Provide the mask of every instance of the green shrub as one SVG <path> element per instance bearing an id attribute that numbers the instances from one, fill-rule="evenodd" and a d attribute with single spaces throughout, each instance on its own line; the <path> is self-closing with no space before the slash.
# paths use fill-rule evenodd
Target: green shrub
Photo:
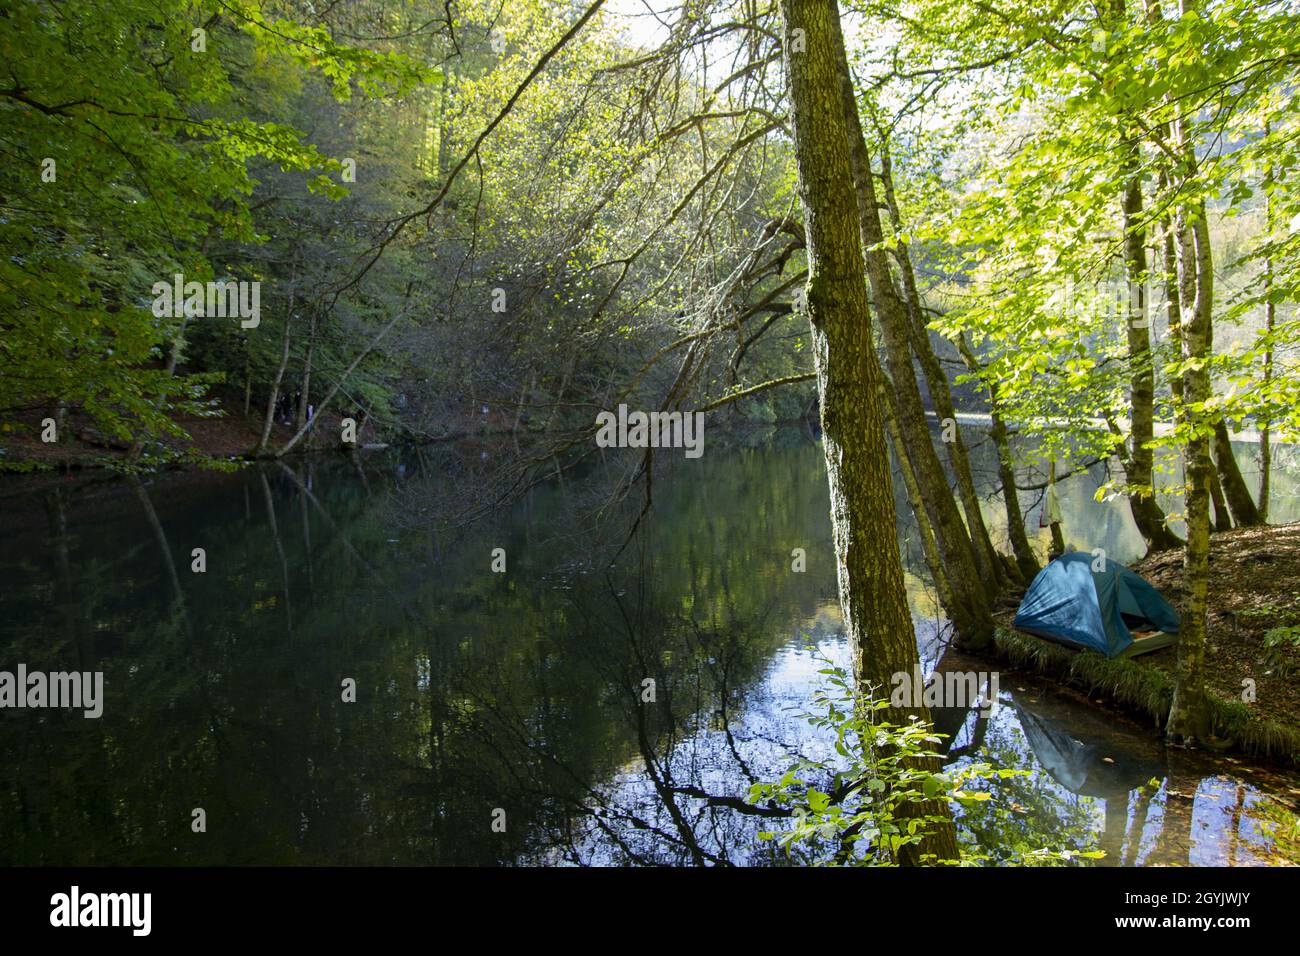
<path id="1" fill-rule="evenodd" d="M 795 762 L 777 782 L 754 784 L 747 797 L 751 804 L 789 811 L 789 825 L 783 830 L 760 833 L 760 839 L 775 841 L 794 860 L 821 865 L 896 866 L 902 848 L 919 843 L 949 817 L 926 811 L 941 799 L 951 808 L 972 806 L 993 799 L 993 794 L 978 785 L 985 781 L 1029 774 L 1026 770 L 998 769 L 982 761 L 944 770 L 934 746 L 943 739 L 929 724 L 916 718 L 897 724 L 884 718 L 891 705 L 887 699 L 867 699 L 854 693 L 854 682 L 845 670 L 828 662 L 822 671 L 829 687 L 814 694 L 815 713 L 804 715 L 812 725 L 833 734 L 836 757 L 827 761 L 804 759 Z M 1017 862 L 1040 863 L 1099 857 L 1097 852 L 1034 850 Z M 968 848 L 960 860 L 926 860 L 938 865 L 970 865 L 985 862 L 985 857 Z"/>

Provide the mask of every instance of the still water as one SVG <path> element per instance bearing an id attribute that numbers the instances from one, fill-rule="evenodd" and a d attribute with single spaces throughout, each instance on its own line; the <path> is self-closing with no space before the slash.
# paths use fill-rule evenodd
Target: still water
<path id="1" fill-rule="evenodd" d="M 791 862 L 757 834 L 780 825 L 739 801 L 755 781 L 776 779 L 797 756 L 827 757 L 831 743 L 804 719 L 826 658 L 844 660 L 821 448 L 797 429 L 711 444 L 709 454 L 655 475 L 653 507 L 628 539 L 642 500 L 610 501 L 627 462 L 616 457 L 556 476 L 475 521 L 463 516 L 508 460 L 504 450 L 479 445 L 146 478 L 8 479 L 0 483 L 0 669 L 104 671 L 104 713 L 97 721 L 70 710 L 0 710 L 0 864 L 779 864 Z M 1165 751 L 1155 732 L 1025 674 L 1003 670 L 995 713 L 942 712 L 950 762 L 977 760 L 1030 772 L 995 784 L 995 800 L 961 821 L 964 840 L 995 864 L 1039 848 L 1106 851 L 1102 865 L 1287 863 L 1300 861 L 1299 777 L 1237 761 Z M 1142 550 L 1124 505 L 1092 497 L 1104 474 L 1099 466 L 1061 485 L 1067 537 L 1126 561 Z M 952 656 L 902 500 L 900 530 L 919 645 L 927 667 L 989 668 Z M 1297 519 L 1297 487 L 1281 458 L 1272 520 Z M 791 571 L 793 548 L 806 549 L 807 572 Z M 978 479 L 994 483 L 986 442 Z M 192 571 L 194 548 L 204 549 L 206 571 Z M 641 701 L 650 678 L 656 702 Z"/>

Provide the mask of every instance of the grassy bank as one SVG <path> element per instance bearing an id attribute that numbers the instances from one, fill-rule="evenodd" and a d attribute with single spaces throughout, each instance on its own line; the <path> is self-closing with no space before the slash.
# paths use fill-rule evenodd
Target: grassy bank
<path id="1" fill-rule="evenodd" d="M 1156 727 L 1163 727 L 1172 699 L 1174 683 L 1172 677 L 1161 668 L 1140 659 L 1108 659 L 1094 653 L 1077 653 L 1005 627 L 999 627 L 994 640 L 998 651 L 1015 666 L 1036 672 L 1082 690 L 1091 697 L 1102 697 L 1129 711 L 1150 718 Z M 1215 734 L 1249 755 L 1285 763 L 1300 764 L 1300 727 L 1294 722 L 1282 723 L 1265 716 L 1239 700 L 1229 700 L 1211 691 L 1210 704 Z"/>

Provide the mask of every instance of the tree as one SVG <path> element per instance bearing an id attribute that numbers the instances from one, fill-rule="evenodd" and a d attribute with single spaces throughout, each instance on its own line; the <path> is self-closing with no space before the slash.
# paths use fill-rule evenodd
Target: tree
<path id="1" fill-rule="evenodd" d="M 847 128 L 840 80 L 844 53 L 835 0 L 782 0 L 784 56 L 788 73 L 796 163 L 807 238 L 808 263 L 807 304 L 817 370 L 841 604 L 847 635 L 854 648 L 856 678 L 864 687 L 886 688 L 893 673 L 906 672 L 919 661 L 894 530 L 892 487 L 878 389 L 880 373 L 872 348 L 864 266 L 857 227 Z M 939 830 L 916 851 L 950 859 L 956 858 L 955 831 L 949 826 Z M 924 709 L 915 716 L 928 719 Z"/>
<path id="2" fill-rule="evenodd" d="M 337 43 L 326 26 L 276 18 L 257 3 L 149 3 L 121 0 L 92 10 L 50 11 L 44 3 L 20 2 L 0 20 L 0 46 L 11 69 L 0 87 L 0 134 L 14 154 L 0 173 L 0 190 L 13 209 L 0 222 L 0 310 L 5 316 L 5 346 L 0 352 L 0 413 L 8 415 L 49 402 L 82 410 L 99 430 L 136 448 L 157 435 L 184 436 L 174 417 L 177 413 L 215 414 L 204 393 L 227 369 L 177 376 L 177 360 L 194 327 L 190 316 L 158 307 L 153 287 L 181 272 L 186 282 L 229 278 L 259 283 L 263 280 L 243 255 L 214 263 L 211 248 L 222 240 L 236 245 L 260 242 L 249 194 L 255 185 L 251 167 L 258 162 L 299 175 L 320 196 L 339 196 L 344 189 L 326 175 L 342 168 L 290 124 L 253 116 L 248 100 L 276 101 L 286 88 L 315 76 L 326 76 L 336 97 L 347 99 L 355 85 L 371 96 L 403 93 L 440 75 L 406 57 Z"/>
<path id="3" fill-rule="evenodd" d="M 1003 573 L 984 526 L 960 435 L 955 437 L 953 459 L 966 512 L 965 523 L 949 488 L 947 478 L 935 452 L 913 366 L 914 349 L 919 339 L 909 320 L 909 311 L 890 274 L 870 159 L 862 132 L 846 58 L 842 60 L 839 77 L 861 240 L 865 250 L 865 268 L 885 346 L 885 352 L 896 403 L 898 425 L 904 444 L 896 446 L 899 456 L 906 456 L 917 480 L 944 565 L 951 602 L 946 609 L 965 648 L 977 651 L 990 645 L 993 627 L 989 601 Z M 929 362 L 922 365 L 931 371 L 930 389 L 943 418 L 954 416 L 946 378 Z M 928 353 L 928 338 L 920 350 Z"/>

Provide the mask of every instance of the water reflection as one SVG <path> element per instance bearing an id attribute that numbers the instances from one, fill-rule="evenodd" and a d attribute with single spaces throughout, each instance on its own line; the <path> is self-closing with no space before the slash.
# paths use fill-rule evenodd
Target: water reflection
<path id="1" fill-rule="evenodd" d="M 724 449 L 656 477 L 653 515 L 625 548 L 624 535 L 641 502 L 607 503 L 625 464 L 614 456 L 536 487 L 515 505 L 469 525 L 448 520 L 477 486 L 491 482 L 498 457 L 491 448 L 423 450 L 409 459 L 318 460 L 224 474 L 176 475 L 137 481 L 40 481 L 4 486 L 0 668 L 104 670 L 107 701 L 100 721 L 60 710 L 0 714 L 0 863 L 93 863 L 780 864 L 788 861 L 756 835 L 781 823 L 741 799 L 752 782 L 776 776 L 795 756 L 830 757 L 830 743 L 802 720 L 821 667 L 811 650 L 843 660 L 820 450 L 804 434 L 785 433 Z M 1107 850 L 1106 864 L 1255 863 L 1299 859 L 1293 812 L 1297 780 L 1238 764 L 1165 753 L 1154 734 L 1024 676 L 1003 676 L 1001 705 L 989 719 L 959 708 L 938 712 L 951 762 L 979 759 L 1031 772 L 999 783 L 999 799 L 961 821 L 966 841 L 996 863 L 1043 846 Z M 926 668 L 988 669 L 952 654 L 907 523 L 901 524 L 911 600 Z M 1068 524 L 1125 560 L 1127 514 L 1090 499 L 1099 471 L 1062 486 Z M 505 549 L 507 573 L 491 573 L 492 549 Z M 205 808 L 208 832 L 191 832 L 193 808 Z M 790 570 L 794 547 L 807 550 L 807 572 Z M 357 702 L 342 701 L 343 679 L 356 680 Z M 206 572 L 190 570 L 196 547 L 206 550 Z M 493 829 L 494 810 L 505 810 L 505 833 Z M 1281 503 L 1295 488 L 1275 478 Z"/>

